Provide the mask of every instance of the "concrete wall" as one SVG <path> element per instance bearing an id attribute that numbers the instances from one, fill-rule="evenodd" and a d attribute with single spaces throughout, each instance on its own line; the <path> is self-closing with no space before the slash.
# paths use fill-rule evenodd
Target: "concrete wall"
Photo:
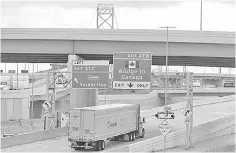
<path id="1" fill-rule="evenodd" d="M 43 130 L 44 126 L 44 119 L 34 119 L 33 122 L 33 126 L 31 126 L 31 120 L 29 119 L 27 120 L 22 120 L 12 121 L 2 122 L 1 125 L 1 134 L 16 134 L 28 132 L 38 130 Z"/>
<path id="2" fill-rule="evenodd" d="M 22 119 L 29 119 L 29 101 L 30 99 L 29 94 L 25 93 L 22 91 L 1 91 L 1 121 L 17 120 Z"/>
<path id="3" fill-rule="evenodd" d="M 46 101 L 42 100 L 36 100 L 35 102 L 34 100 L 33 107 L 33 118 L 38 118 L 38 119 L 42 117 L 42 113 L 43 109 L 42 104 Z M 29 113 L 31 118 L 31 112 L 32 104 L 32 100 L 30 103 L 30 108 Z"/>
<path id="4" fill-rule="evenodd" d="M 61 98 L 56 101 L 55 110 L 57 112 L 61 112 L 68 111 L 70 108 L 70 96 L 68 95 L 66 96 L 65 96 Z"/>
<path id="5" fill-rule="evenodd" d="M 117 103 L 123 103 L 136 104 L 140 104 L 141 108 L 147 106 L 158 106 L 160 105 L 159 102 L 158 94 L 152 94 L 152 96 L 142 95 L 105 95 L 99 95 L 98 101 L 97 101 L 96 105 L 110 104 Z M 150 95 L 149 93 L 148 95 Z"/>
<path id="6" fill-rule="evenodd" d="M 214 85 L 218 87 L 223 87 L 223 83 L 222 79 L 218 80 L 208 79 L 202 79 L 203 87 L 205 87 L 207 85 Z"/>
<path id="7" fill-rule="evenodd" d="M 98 99 L 96 105 L 110 104 L 117 103 L 123 103 L 136 104 L 140 104 L 142 110 L 143 109 L 148 109 L 156 107 L 163 106 L 164 104 L 165 98 L 163 97 L 158 97 L 158 91 L 154 91 L 148 94 L 144 94 L 124 95 L 98 95 Z M 56 108 L 55 106 L 56 111 L 62 111 L 60 112 L 66 111 L 69 109 L 70 97 L 69 95 L 66 96 L 57 100 L 56 103 Z M 182 102 L 186 102 L 186 96 L 182 96 L 184 97 L 168 97 L 167 100 L 168 105 L 177 103 Z M 204 98 L 202 97 L 196 97 L 198 96 L 192 98 L 195 100 L 199 100 Z"/>
<path id="8" fill-rule="evenodd" d="M 106 95 L 108 96 L 103 95 L 99 95 L 98 97 L 97 105 L 107 104 L 118 103 L 123 103 L 136 104 L 140 104 L 142 110 L 147 108 L 147 109 L 155 107 L 163 106 L 165 103 L 165 98 L 163 97 L 158 97 L 159 91 L 154 91 L 148 94 L 144 94 L 128 95 Z M 186 101 L 186 96 L 182 96 L 184 97 L 168 97 L 167 100 L 168 105 Z M 194 97 L 194 99 L 199 99 L 199 97 Z"/>

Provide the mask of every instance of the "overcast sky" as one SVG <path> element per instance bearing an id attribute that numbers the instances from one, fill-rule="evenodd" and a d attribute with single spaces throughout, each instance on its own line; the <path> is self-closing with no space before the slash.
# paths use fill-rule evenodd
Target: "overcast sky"
<path id="1" fill-rule="evenodd" d="M 88 5 L 88 1 L 84 0 L 82 4 L 80 0 L 61 1 L 51 0 L 46 1 L 38 0 L 28 0 L 24 3 L 20 0 L 4 0 L 2 3 L 2 18 L 1 27 L 4 28 L 96 28 L 96 5 Z M 171 26 L 175 26 L 177 30 L 200 30 L 200 0 L 161 0 L 156 0 L 159 3 L 149 3 L 154 0 L 148 0 L 149 2 L 138 5 L 122 5 L 118 3 L 115 4 L 115 28 L 124 29 L 156 29 L 160 26 L 170 25 Z M 236 23 L 235 17 L 236 11 L 234 0 L 203 0 L 203 30 L 210 31 L 235 31 Z M 8 64 L 7 69 L 16 69 L 16 64 Z M 39 71 L 49 67 L 44 64 L 39 64 Z M 217 72 L 217 69 L 208 68 L 207 72 Z M 196 68 L 197 72 L 203 72 L 203 68 Z M 5 66 L 1 62 L 0 68 L 4 70 Z M 20 64 L 19 68 L 24 70 L 24 64 Z M 188 68 L 194 70 L 194 68 Z"/>
<path id="2" fill-rule="evenodd" d="M 37 2 L 28 1 L 23 3 L 19 1 L 7 0 L 2 5 L 2 18 L 1 27 L 16 28 L 92 28 L 96 28 L 96 5 L 91 6 L 89 5 L 82 5 L 81 0 L 63 1 L 48 0 L 48 2 L 37 0 Z M 156 0 L 157 2 L 155 6 L 147 2 L 146 5 L 138 6 L 125 6 L 115 5 L 115 13 L 116 21 L 115 28 L 119 27 L 119 29 L 155 29 L 160 26 L 167 25 L 174 26 L 178 29 L 185 30 L 199 30 L 200 24 L 200 0 L 164 0 L 166 1 Z M 203 30 L 212 31 L 235 31 L 236 26 L 234 16 L 236 12 L 234 0 L 203 0 Z M 151 1 L 156 1 L 154 0 L 148 0 Z"/>

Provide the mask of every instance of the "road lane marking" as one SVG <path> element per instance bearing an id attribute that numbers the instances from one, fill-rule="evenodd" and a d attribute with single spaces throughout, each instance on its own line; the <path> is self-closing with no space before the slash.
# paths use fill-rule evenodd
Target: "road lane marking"
<path id="1" fill-rule="evenodd" d="M 65 147 L 67 148 L 62 148 L 58 150 L 63 150 L 70 149 L 70 147 Z"/>
<path id="2" fill-rule="evenodd" d="M 220 114 L 227 115 L 229 113 L 221 112 L 213 112 L 213 114 Z"/>
<path id="3" fill-rule="evenodd" d="M 41 143 L 33 145 L 26 146 L 21 148 L 11 150 L 9 151 L 14 152 L 20 150 L 31 148 L 38 146 L 43 146 L 41 145 L 47 146 L 49 144 L 55 143 L 61 140 L 57 140 L 55 141 L 54 141 L 46 143 Z"/>
<path id="4" fill-rule="evenodd" d="M 102 151 L 105 152 L 111 152 L 109 151 L 115 150 L 129 146 L 135 143 L 131 143 L 131 144 L 119 147 L 107 150 Z M 138 143 L 137 141 L 136 143 Z"/>
<path id="5" fill-rule="evenodd" d="M 43 145 L 42 142 L 41 144 L 31 145 L 24 148 L 30 148 L 38 146 Z"/>

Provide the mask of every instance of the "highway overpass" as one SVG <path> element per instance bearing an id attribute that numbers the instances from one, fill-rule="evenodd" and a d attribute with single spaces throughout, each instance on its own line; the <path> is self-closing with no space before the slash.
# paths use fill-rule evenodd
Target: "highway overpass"
<path id="1" fill-rule="evenodd" d="M 166 34 L 165 30 L 116 30 L 94 29 L 51 29 L 45 28 L 41 29 L 19 28 L 2 28 L 2 46 L 1 61 L 4 63 L 32 63 L 67 63 L 69 54 L 75 54 L 84 59 L 89 60 L 110 60 L 111 64 L 113 61 L 113 52 L 151 52 L 153 56 L 152 61 L 153 65 L 165 65 L 165 48 Z M 169 65 L 188 66 L 198 66 L 221 67 L 235 67 L 235 37 L 233 32 L 198 31 L 185 31 L 175 30 L 169 32 Z"/>

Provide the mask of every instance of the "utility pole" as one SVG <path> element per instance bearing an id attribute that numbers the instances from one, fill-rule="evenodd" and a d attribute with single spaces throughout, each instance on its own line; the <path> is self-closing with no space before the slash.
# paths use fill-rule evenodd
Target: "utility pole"
<path id="1" fill-rule="evenodd" d="M 5 73 L 7 73 L 6 67 L 7 67 L 5 62 Z"/>
<path id="2" fill-rule="evenodd" d="M 186 115 L 186 121 L 185 119 L 186 125 L 186 150 L 190 150 L 190 148 L 193 148 L 192 141 L 192 137 L 193 121 L 193 73 L 187 72 L 186 81 L 187 97 L 186 109 L 191 113 L 190 116 Z"/>
<path id="3" fill-rule="evenodd" d="M 168 64 L 168 49 L 169 51 L 168 44 L 168 32 L 169 28 L 176 28 L 174 27 L 164 26 L 166 27 L 159 27 L 161 28 L 165 28 L 166 30 L 166 66 L 165 81 L 165 122 L 166 120 L 167 115 L 166 117 L 167 114 L 167 78 Z M 164 136 L 164 151 L 163 149 L 164 153 L 166 149 L 166 136 Z"/>
<path id="4" fill-rule="evenodd" d="M 18 62 L 17 65 L 17 91 L 19 88 L 18 84 L 19 86 L 18 82 L 19 80 L 18 73 L 19 73 L 18 70 Z"/>

